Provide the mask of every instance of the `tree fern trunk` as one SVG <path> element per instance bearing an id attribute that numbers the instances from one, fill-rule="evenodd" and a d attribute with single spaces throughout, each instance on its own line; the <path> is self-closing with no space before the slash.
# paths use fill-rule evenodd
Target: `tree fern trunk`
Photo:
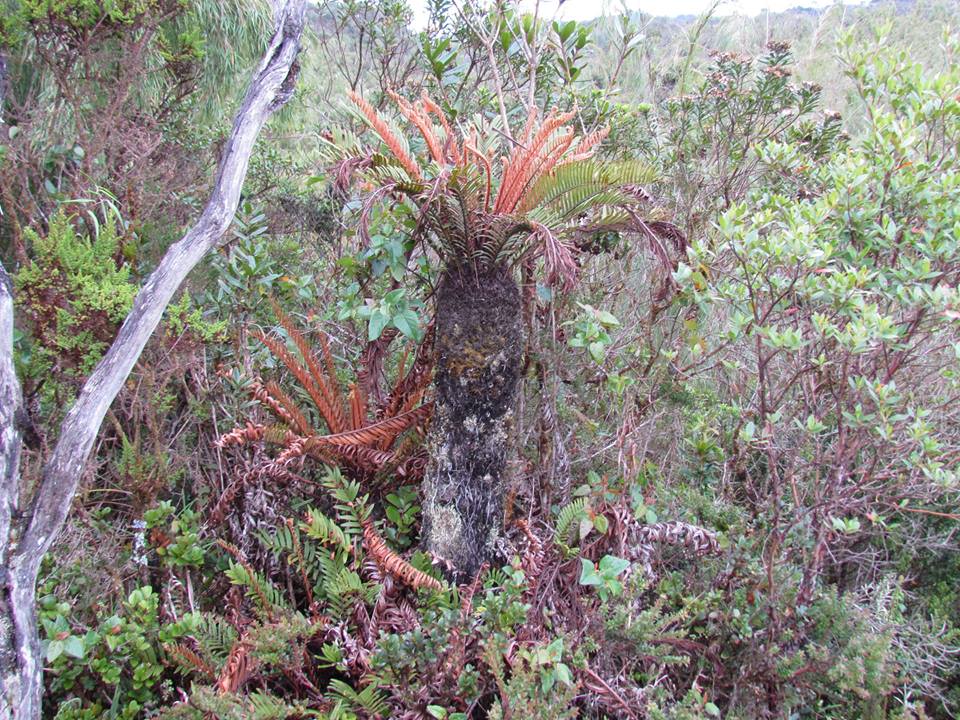
<path id="1" fill-rule="evenodd" d="M 448 270 L 437 293 L 436 338 L 437 362 L 435 379 L 436 405 L 427 440 L 431 458 L 425 476 L 423 496 L 424 547 L 448 564 L 447 568 L 455 581 L 470 580 L 484 562 L 495 559 L 502 530 L 505 463 L 513 428 L 523 340 L 520 291 L 508 270 L 494 269 L 478 274 L 470 270 Z"/>

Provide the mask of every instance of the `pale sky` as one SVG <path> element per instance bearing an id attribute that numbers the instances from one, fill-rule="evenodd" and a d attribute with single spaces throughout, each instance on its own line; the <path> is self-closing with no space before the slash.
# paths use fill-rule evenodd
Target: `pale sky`
<path id="1" fill-rule="evenodd" d="M 617 14 L 624 4 L 631 10 L 640 10 L 648 14 L 664 16 L 698 15 L 710 7 L 713 0 L 565 0 L 558 9 L 557 0 L 540 0 L 540 15 L 562 19 L 588 20 L 603 14 Z M 717 9 L 717 14 L 743 14 L 754 15 L 767 10 L 774 12 L 781 11 L 797 6 L 818 8 L 840 3 L 836 0 L 722 0 Z M 416 16 L 416 25 L 421 27 L 425 0 L 410 0 Z M 520 0 L 521 7 L 532 9 L 534 0 Z M 861 4 L 867 0 L 846 0 L 845 5 Z"/>

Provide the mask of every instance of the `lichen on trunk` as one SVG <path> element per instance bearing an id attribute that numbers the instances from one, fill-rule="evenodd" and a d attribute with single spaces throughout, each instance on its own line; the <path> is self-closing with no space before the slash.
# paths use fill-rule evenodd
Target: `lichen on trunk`
<path id="1" fill-rule="evenodd" d="M 502 532 L 505 464 L 512 434 L 523 343 L 520 291 L 509 270 L 502 267 L 478 272 L 471 269 L 450 269 L 444 275 L 436 296 L 436 349 L 437 353 L 435 410 L 428 437 L 430 456 L 423 487 L 423 547 L 445 563 L 453 580 L 460 582 L 472 579 L 483 563 L 496 559 L 498 542 Z"/>

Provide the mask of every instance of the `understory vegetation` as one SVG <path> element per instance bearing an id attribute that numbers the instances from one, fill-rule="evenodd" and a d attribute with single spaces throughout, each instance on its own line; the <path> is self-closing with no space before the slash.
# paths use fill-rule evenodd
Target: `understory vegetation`
<path id="1" fill-rule="evenodd" d="M 420 21 L 403 0 L 333 0 L 310 6 L 295 93 L 260 136 L 232 228 L 183 286 L 106 416 L 65 529 L 44 559 L 36 596 L 44 664 L 44 716 L 60 720 L 377 718 L 430 719 L 651 718 L 944 719 L 960 715 L 960 9 L 950 0 L 916 0 L 761 15 L 662 19 L 631 13 L 584 22 L 553 19 L 554 6 L 430 0 Z M 143 281 L 204 205 L 244 85 L 269 37 L 272 7 L 257 0 L 5 0 L 0 5 L 0 255 L 12 282 L 16 318 L 13 357 L 24 395 L 21 485 L 36 490 L 65 413 L 117 334 Z"/>

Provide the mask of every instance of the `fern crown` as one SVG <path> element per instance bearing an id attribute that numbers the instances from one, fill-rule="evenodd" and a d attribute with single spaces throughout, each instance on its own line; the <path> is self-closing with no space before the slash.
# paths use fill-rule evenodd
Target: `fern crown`
<path id="1" fill-rule="evenodd" d="M 367 236 L 363 223 L 372 204 L 392 196 L 403 195 L 418 207 L 418 238 L 432 247 L 448 267 L 472 266 L 477 269 L 508 266 L 535 255 L 543 256 L 548 283 L 569 289 L 576 277 L 575 246 L 577 236 L 634 227 L 637 206 L 649 197 L 641 188 L 655 180 L 653 171 L 641 161 L 603 162 L 593 156 L 609 129 L 604 127 L 588 134 L 577 134 L 570 125 L 575 113 L 552 110 L 543 117 L 534 109 L 509 152 L 501 151 L 503 134 L 483 118 L 476 118 L 468 129 L 454 128 L 442 110 L 425 93 L 413 103 L 391 92 L 401 114 L 420 134 L 426 152 L 418 157 L 402 132 L 356 93 L 351 93 L 355 116 L 375 132 L 383 146 L 368 150 L 356 135 L 341 130 L 325 140 L 328 158 L 337 163 L 337 182 L 344 188 L 356 173 L 372 188 L 361 216 L 361 235 Z"/>

